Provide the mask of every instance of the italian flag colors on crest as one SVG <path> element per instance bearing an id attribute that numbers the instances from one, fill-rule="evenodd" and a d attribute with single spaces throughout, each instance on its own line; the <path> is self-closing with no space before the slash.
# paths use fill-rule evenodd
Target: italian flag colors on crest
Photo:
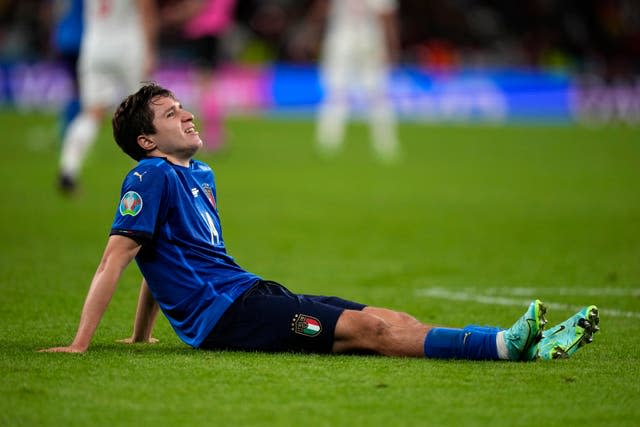
<path id="1" fill-rule="evenodd" d="M 311 337 L 318 335 L 321 332 L 322 328 L 320 321 L 314 317 L 301 314 L 296 314 L 292 322 L 292 331 L 299 334 Z"/>

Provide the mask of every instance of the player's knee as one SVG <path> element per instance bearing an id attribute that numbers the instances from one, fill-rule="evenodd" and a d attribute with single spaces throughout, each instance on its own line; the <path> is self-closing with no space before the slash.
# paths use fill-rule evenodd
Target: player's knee
<path id="1" fill-rule="evenodd" d="M 378 341 L 388 334 L 391 326 L 387 321 L 376 316 L 371 316 L 367 315 L 363 320 L 360 331 L 361 335 L 365 337 L 368 337 L 372 340 Z"/>
<path id="2" fill-rule="evenodd" d="M 353 350 L 371 350 L 376 351 L 382 346 L 390 332 L 390 324 L 380 317 L 363 312 L 353 311 L 346 310 L 339 318 L 335 333 L 336 341 L 342 343 L 337 347 L 344 351 Z"/>
<path id="3" fill-rule="evenodd" d="M 414 317 L 404 312 L 396 312 L 397 316 L 398 316 L 399 324 L 408 326 L 416 324 L 420 322 Z"/>
<path id="4" fill-rule="evenodd" d="M 375 316 L 381 317 L 390 323 L 397 326 L 404 327 L 411 327 L 419 324 L 420 322 L 414 317 L 404 312 L 392 310 L 384 308 L 372 307 L 366 307 L 363 311 L 367 312 Z"/>

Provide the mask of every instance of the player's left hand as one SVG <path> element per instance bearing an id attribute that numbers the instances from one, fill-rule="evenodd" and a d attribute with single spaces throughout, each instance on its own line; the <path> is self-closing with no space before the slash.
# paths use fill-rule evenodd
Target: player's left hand
<path id="1" fill-rule="evenodd" d="M 38 352 L 57 353 L 84 353 L 87 349 L 83 349 L 72 346 L 66 346 L 62 347 L 57 347 L 42 349 L 38 350 Z"/>
<path id="2" fill-rule="evenodd" d="M 133 337 L 128 337 L 130 338 L 120 339 L 122 340 L 117 340 L 117 342 L 125 344 L 145 343 L 152 344 L 158 343 L 159 341 L 158 339 L 151 337 L 145 340 L 134 339 Z"/>

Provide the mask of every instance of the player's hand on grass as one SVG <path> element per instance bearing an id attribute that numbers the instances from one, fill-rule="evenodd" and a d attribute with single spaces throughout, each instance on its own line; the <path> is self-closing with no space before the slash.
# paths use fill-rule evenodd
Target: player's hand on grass
<path id="1" fill-rule="evenodd" d="M 72 346 L 56 347 L 55 347 L 37 350 L 40 352 L 59 353 L 83 353 L 87 350 L 86 349 L 77 347 L 70 345 Z"/>
<path id="2" fill-rule="evenodd" d="M 150 336 L 148 339 L 137 339 L 133 337 L 128 337 L 130 338 L 120 339 L 122 340 L 117 340 L 117 342 L 125 344 L 144 343 L 154 344 L 159 342 L 159 340 Z"/>

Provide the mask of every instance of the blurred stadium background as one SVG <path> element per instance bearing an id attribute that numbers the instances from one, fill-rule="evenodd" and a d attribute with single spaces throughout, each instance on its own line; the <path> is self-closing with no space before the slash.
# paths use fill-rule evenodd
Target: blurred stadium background
<path id="1" fill-rule="evenodd" d="M 392 76 L 392 98 L 400 117 L 407 120 L 461 122 L 548 122 L 625 123 L 636 125 L 640 119 L 640 4 L 635 0 L 524 0 L 517 2 L 497 0 L 400 0 L 401 59 Z M 311 0 L 237 0 L 233 23 L 221 37 L 220 65 L 214 70 L 215 80 L 211 95 L 226 114 L 307 114 L 313 111 L 323 95 L 316 68 L 317 56 L 298 50 L 295 43 Z M 56 51 L 52 46 L 52 29 L 56 21 L 60 2 L 48 0 L 0 0 L 0 105 L 27 111 L 60 109 L 71 95 L 73 87 Z M 160 63 L 155 80 L 174 89 L 187 106 L 193 89 L 193 68 L 185 54 L 189 47 L 176 31 L 164 28 L 160 43 Z"/>

